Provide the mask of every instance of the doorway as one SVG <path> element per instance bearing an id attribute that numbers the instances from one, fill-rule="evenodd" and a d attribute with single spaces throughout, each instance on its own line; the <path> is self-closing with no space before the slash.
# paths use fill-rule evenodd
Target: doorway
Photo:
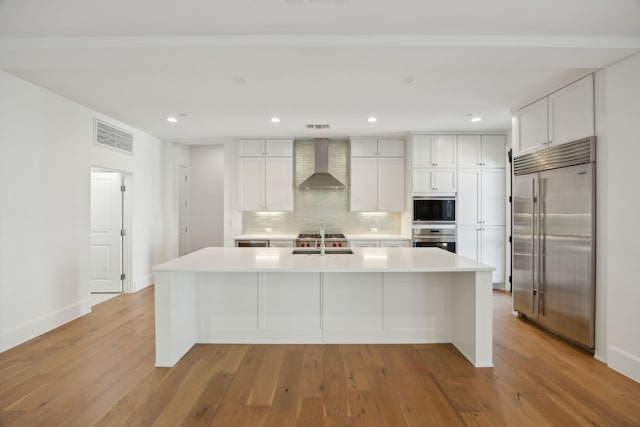
<path id="1" fill-rule="evenodd" d="M 130 258 L 128 231 L 130 205 L 127 193 L 131 175 L 118 171 L 96 168 L 91 168 L 91 175 L 90 244 L 90 293 L 95 294 L 119 294 L 128 290 Z"/>

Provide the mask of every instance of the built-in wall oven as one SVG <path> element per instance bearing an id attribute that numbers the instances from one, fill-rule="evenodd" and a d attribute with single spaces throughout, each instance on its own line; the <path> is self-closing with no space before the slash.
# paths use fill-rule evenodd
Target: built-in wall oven
<path id="1" fill-rule="evenodd" d="M 446 250 L 450 252 L 456 253 L 456 232 L 455 227 L 441 228 L 433 228 L 426 226 L 418 226 L 414 225 L 413 230 L 413 247 L 438 247 Z"/>
<path id="2" fill-rule="evenodd" d="M 456 218 L 456 204 L 455 197 L 423 197 L 413 197 L 413 224 L 455 224 Z"/>

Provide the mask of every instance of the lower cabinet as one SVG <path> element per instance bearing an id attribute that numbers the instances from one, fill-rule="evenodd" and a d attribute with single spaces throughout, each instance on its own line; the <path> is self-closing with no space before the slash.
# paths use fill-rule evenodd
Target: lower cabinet
<path id="1" fill-rule="evenodd" d="M 458 227 L 457 246 L 457 254 L 497 268 L 493 273 L 493 283 L 504 283 L 505 279 L 505 226 L 461 226 Z"/>
<path id="2" fill-rule="evenodd" d="M 295 245 L 293 240 L 270 240 L 269 242 L 269 246 L 272 247 L 279 247 L 281 248 L 294 247 Z"/>
<path id="3" fill-rule="evenodd" d="M 411 247 L 412 245 L 412 241 L 410 240 L 380 240 L 380 247 Z"/>
<path id="4" fill-rule="evenodd" d="M 353 248 L 374 247 L 379 247 L 379 241 L 377 240 L 349 240 L 349 247 Z"/>
<path id="5" fill-rule="evenodd" d="M 349 246 L 353 248 L 358 247 L 411 247 L 412 243 L 410 239 L 390 240 L 385 239 L 381 240 L 377 240 L 362 239 L 358 240 L 349 240 Z"/>

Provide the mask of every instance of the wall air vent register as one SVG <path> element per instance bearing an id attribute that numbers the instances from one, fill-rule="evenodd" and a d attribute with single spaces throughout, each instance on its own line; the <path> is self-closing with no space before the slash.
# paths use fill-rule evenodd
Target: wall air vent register
<path id="1" fill-rule="evenodd" d="M 94 121 L 94 138 L 95 143 L 129 153 L 133 153 L 133 135 L 96 119 Z"/>

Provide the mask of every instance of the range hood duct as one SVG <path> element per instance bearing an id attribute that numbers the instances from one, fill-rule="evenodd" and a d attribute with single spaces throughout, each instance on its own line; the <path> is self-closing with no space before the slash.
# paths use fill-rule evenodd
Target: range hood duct
<path id="1" fill-rule="evenodd" d="M 346 186 L 328 172 L 329 152 L 329 139 L 318 139 L 313 141 L 315 153 L 314 168 L 314 173 L 297 187 L 301 190 L 344 190 Z"/>

